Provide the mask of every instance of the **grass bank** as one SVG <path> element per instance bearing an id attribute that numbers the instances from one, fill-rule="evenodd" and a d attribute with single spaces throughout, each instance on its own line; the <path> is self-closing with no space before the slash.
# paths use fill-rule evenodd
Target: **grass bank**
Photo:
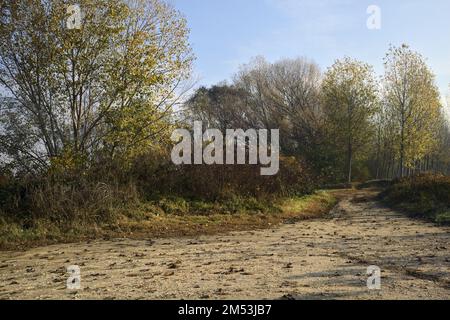
<path id="1" fill-rule="evenodd" d="M 257 200 L 253 198 L 243 199 L 237 198 L 219 203 L 196 201 L 190 201 L 180 198 L 165 198 L 120 209 L 114 215 L 108 222 L 74 222 L 67 226 L 62 226 L 45 219 L 30 222 L 16 221 L 10 219 L 0 218 L 0 250 L 24 249 L 30 247 L 59 243 L 66 243 L 97 239 L 123 238 L 144 239 L 167 237 L 192 236 L 214 234 L 232 231 L 238 231 L 268 228 L 287 222 L 293 222 L 318 217 L 326 213 L 335 205 L 337 200 L 330 192 L 319 191 L 311 195 L 268 202 Z"/>
<path id="2" fill-rule="evenodd" d="M 450 177 L 442 175 L 426 174 L 395 180 L 380 196 L 386 204 L 407 214 L 413 217 L 423 218 L 441 224 L 450 224 Z"/>

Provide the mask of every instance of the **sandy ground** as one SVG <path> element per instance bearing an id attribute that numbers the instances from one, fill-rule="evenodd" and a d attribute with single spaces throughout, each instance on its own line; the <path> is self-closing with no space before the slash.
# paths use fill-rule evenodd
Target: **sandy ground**
<path id="1" fill-rule="evenodd" d="M 250 232 L 235 232 L 224 235 L 182 239 L 168 239 L 142 241 L 126 240 L 102 241 L 78 244 L 49 246 L 22 252 L 0 252 L 0 299 L 280 299 L 450 299 L 450 229 L 439 227 L 422 221 L 409 219 L 391 210 L 381 207 L 366 191 L 347 196 L 326 218 L 284 225 L 276 229 Z M 81 290 L 71 291 L 66 288 L 66 281 L 69 276 L 65 268 L 70 265 L 79 265 L 81 270 Z M 367 267 L 371 265 L 380 266 L 382 274 L 381 290 L 367 290 Z"/>

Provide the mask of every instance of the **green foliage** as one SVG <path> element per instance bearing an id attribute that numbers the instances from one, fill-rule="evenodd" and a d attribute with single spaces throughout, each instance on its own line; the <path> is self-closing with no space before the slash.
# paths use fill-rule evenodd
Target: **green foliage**
<path id="1" fill-rule="evenodd" d="M 160 208 L 165 214 L 184 215 L 203 215 L 207 216 L 213 214 L 252 214 L 260 213 L 277 212 L 278 209 L 274 206 L 273 201 L 253 198 L 245 198 L 237 195 L 224 200 L 214 202 L 202 200 L 189 200 L 185 198 L 175 197 L 165 197 L 153 202 L 156 207 Z"/>
<path id="2" fill-rule="evenodd" d="M 440 224 L 450 224 L 450 211 L 446 211 L 444 212 L 438 212 L 436 215 L 435 221 Z"/>
<path id="3" fill-rule="evenodd" d="M 344 60 L 337 60 L 333 66 L 329 68 L 325 75 L 322 86 L 322 93 L 324 104 L 325 121 L 328 129 L 328 135 L 333 142 L 333 147 L 347 157 L 341 160 L 346 164 L 341 167 L 346 173 L 348 183 L 352 183 L 354 162 L 358 160 L 363 159 L 366 155 L 365 149 L 368 145 L 374 130 L 372 119 L 379 107 L 375 77 L 372 67 L 367 64 L 346 57 Z M 358 174 L 361 179 L 364 175 L 363 170 L 360 169 Z"/>

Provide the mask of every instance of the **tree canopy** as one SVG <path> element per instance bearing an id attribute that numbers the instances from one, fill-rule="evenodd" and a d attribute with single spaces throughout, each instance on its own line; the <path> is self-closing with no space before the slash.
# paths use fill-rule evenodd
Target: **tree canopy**
<path id="1" fill-rule="evenodd" d="M 20 0 L 2 2 L 0 21 L 0 84 L 9 96 L 14 97 L 14 103 L 2 104 L 1 117 L 3 128 L 1 135 L 0 151 L 7 154 L 10 161 L 25 170 L 46 169 L 54 162 L 75 163 L 85 158 L 127 156 L 138 152 L 145 147 L 158 141 L 157 135 L 168 129 L 167 117 L 171 109 L 178 85 L 189 76 L 193 57 L 188 41 L 188 30 L 185 19 L 169 5 L 159 0 L 106 1 L 98 0 L 78 0 L 82 15 L 81 28 L 68 28 L 67 21 L 70 15 L 67 1 L 59 0 L 46 1 Z"/>

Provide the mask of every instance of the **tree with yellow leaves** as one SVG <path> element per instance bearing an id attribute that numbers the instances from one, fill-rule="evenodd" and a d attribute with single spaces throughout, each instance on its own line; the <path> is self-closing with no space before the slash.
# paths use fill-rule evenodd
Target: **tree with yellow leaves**
<path id="1" fill-rule="evenodd" d="M 168 119 L 178 87 L 189 75 L 193 58 L 188 41 L 188 30 L 185 19 L 173 8 L 161 0 L 78 0 L 77 4 L 81 14 L 74 18 L 71 1 L 59 0 L 9 0 L 1 2 L 0 21 L 0 86 L 13 103 L 2 104 L 0 112 L 3 128 L 1 135 L 0 151 L 28 170 L 46 169 L 55 158 L 94 158 L 100 153 L 109 157 L 132 155 L 141 152 L 160 139 L 169 126 Z M 74 24 L 76 18 L 81 20 Z"/>
<path id="2" fill-rule="evenodd" d="M 377 87 L 372 67 L 367 64 L 346 57 L 342 60 L 337 60 L 328 70 L 325 75 L 322 86 L 322 91 L 326 121 L 328 126 L 330 139 L 333 139 L 336 148 L 346 155 L 346 162 L 347 182 L 352 183 L 352 168 L 354 159 L 358 157 L 370 141 L 373 130 L 372 118 L 377 110 L 378 106 L 377 91 Z"/>
<path id="3" fill-rule="evenodd" d="M 398 176 L 403 177 L 405 173 L 405 169 L 413 166 L 415 162 L 420 160 L 435 149 L 438 143 L 437 132 L 441 126 L 442 115 L 439 91 L 435 83 L 435 76 L 427 66 L 424 58 L 419 53 L 412 51 L 406 44 L 399 47 L 390 47 L 385 59 L 385 72 L 383 85 L 384 95 L 384 102 L 393 127 L 395 145 L 399 160 L 398 169 Z"/>

